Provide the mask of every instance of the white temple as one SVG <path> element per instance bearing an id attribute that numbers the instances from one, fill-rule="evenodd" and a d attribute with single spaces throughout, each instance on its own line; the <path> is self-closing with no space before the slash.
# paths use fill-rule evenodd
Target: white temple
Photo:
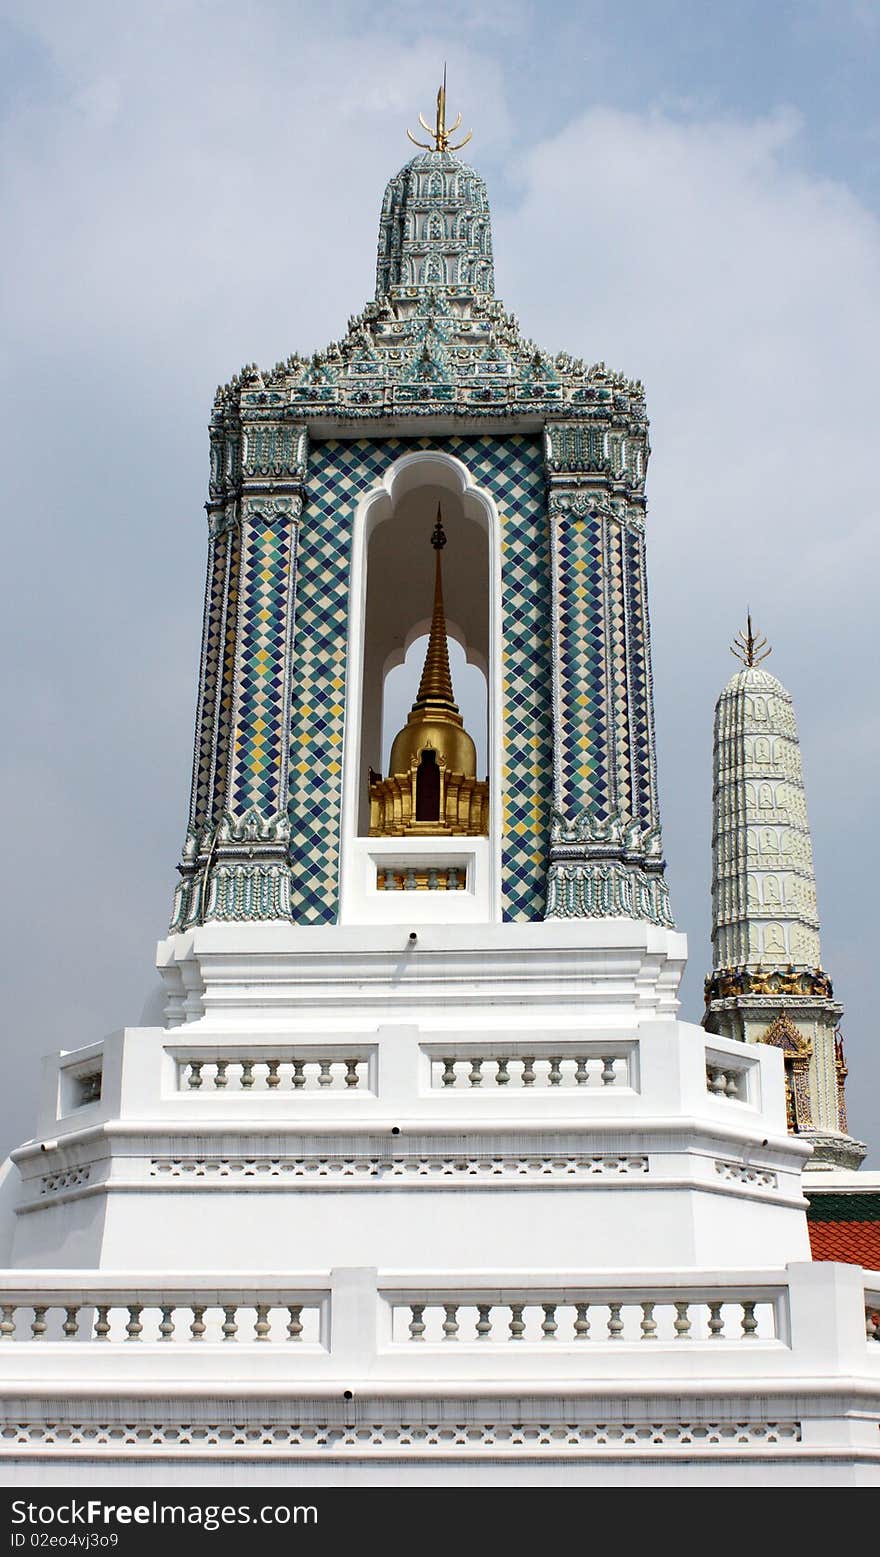
<path id="1" fill-rule="evenodd" d="M 710 1030 L 677 1019 L 686 943 L 671 921 L 659 832 L 645 564 L 646 415 L 641 385 L 527 342 L 494 294 L 489 207 L 482 179 L 451 150 L 441 93 L 434 141 L 389 182 L 382 213 L 376 297 L 323 354 L 243 373 L 218 392 L 213 415 L 208 569 L 191 809 L 171 930 L 157 952 L 167 997 L 165 1026 L 128 1029 L 47 1061 L 36 1133 L 4 1172 L 0 1309 L 0 1479 L 49 1483 L 508 1485 L 856 1485 L 880 1481 L 880 1274 L 811 1259 L 801 1173 L 811 1154 L 809 1131 L 790 1132 L 785 1052 L 757 1035 L 719 987 Z M 777 849 L 778 910 L 753 945 L 732 882 L 755 876 L 749 849 L 717 881 L 716 968 L 767 969 L 771 923 L 782 929 L 786 967 L 820 963 L 803 837 Z M 488 775 L 478 773 L 445 658 L 448 634 L 486 674 Z M 385 675 L 432 628 L 420 690 L 383 774 L 381 719 Z M 770 751 L 756 783 L 795 784 L 796 747 Z"/>

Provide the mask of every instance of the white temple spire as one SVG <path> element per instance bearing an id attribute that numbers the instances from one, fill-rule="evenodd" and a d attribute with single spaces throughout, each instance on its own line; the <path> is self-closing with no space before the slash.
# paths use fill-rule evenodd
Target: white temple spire
<path id="1" fill-rule="evenodd" d="M 857 1166 L 865 1150 L 847 1134 L 844 1094 L 845 1067 L 838 1030 L 843 1008 L 834 1001 L 831 981 L 822 968 L 814 869 L 798 735 L 792 698 L 781 682 L 760 664 L 771 651 L 766 638 L 754 630 L 750 613 L 731 650 L 744 664 L 731 678 L 716 703 L 713 752 L 712 919 L 713 971 L 706 983 L 704 1027 L 729 1038 L 770 1043 L 785 1050 L 791 1129 L 813 1140 L 815 1164 Z"/>

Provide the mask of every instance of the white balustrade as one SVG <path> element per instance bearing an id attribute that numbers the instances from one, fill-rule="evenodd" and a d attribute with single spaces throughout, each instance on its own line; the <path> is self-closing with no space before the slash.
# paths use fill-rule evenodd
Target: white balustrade
<path id="1" fill-rule="evenodd" d="M 432 1089 L 485 1090 L 503 1089 L 507 1091 L 561 1089 L 569 1090 L 586 1089 L 597 1091 L 610 1087 L 629 1088 L 633 1086 L 635 1044 L 577 1042 L 552 1048 L 525 1044 L 519 1038 L 505 1046 L 497 1042 L 486 1044 L 451 1045 L 443 1052 L 433 1045 L 429 1051 Z"/>
<path id="2" fill-rule="evenodd" d="M 0 1293 L 0 1344 L 30 1343 L 179 1344 L 320 1344 L 322 1324 L 322 1303 L 319 1296 L 295 1292 L 223 1290 L 181 1292 L 108 1289 L 97 1284 L 87 1290 L 15 1294 L 7 1288 Z"/>
<path id="3" fill-rule="evenodd" d="M 347 1055 L 308 1053 L 262 1058 L 231 1050 L 222 1054 L 177 1056 L 178 1089 L 192 1095 L 289 1092 L 307 1092 L 369 1090 L 369 1058 L 363 1053 L 353 1052 Z"/>
<path id="4" fill-rule="evenodd" d="M 392 1312 L 392 1339 L 396 1344 L 425 1343 L 443 1346 L 451 1342 L 506 1344 L 517 1343 L 578 1347 L 585 1344 L 715 1342 L 778 1341 L 781 1333 L 777 1294 L 719 1292 L 715 1298 L 654 1289 L 642 1296 L 633 1292 L 523 1292 L 500 1294 L 428 1295 L 408 1298 L 390 1297 Z"/>

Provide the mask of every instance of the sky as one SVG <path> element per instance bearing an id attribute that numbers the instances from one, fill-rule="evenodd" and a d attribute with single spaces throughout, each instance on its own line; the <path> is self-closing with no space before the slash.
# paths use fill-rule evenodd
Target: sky
<path id="1" fill-rule="evenodd" d="M 699 1021 L 709 951 L 712 710 L 734 665 L 727 648 L 749 609 L 774 646 L 772 668 L 796 699 L 816 862 L 824 963 L 844 1004 L 851 1133 L 871 1143 L 867 1164 L 880 1168 L 880 1077 L 872 994 L 878 932 L 876 786 L 878 759 L 876 388 L 880 348 L 880 0 L 582 0 L 581 4 L 449 0 L 441 9 L 389 0 L 150 0 L 0 0 L 0 174 L 7 227 L 0 320 L 7 588 L 2 616 L 5 1020 L 0 1149 L 33 1134 L 40 1055 L 90 1042 L 155 1010 L 154 946 L 167 924 L 188 803 L 206 538 L 207 424 L 215 387 L 251 360 L 266 365 L 337 339 L 373 292 L 377 221 L 385 182 L 410 155 L 404 128 L 431 111 L 444 59 L 451 107 L 475 133 L 467 154 L 487 179 L 492 204 L 497 290 L 533 340 L 644 379 L 652 425 L 648 544 L 661 798 L 673 911 L 691 946 L 681 1015 Z"/>

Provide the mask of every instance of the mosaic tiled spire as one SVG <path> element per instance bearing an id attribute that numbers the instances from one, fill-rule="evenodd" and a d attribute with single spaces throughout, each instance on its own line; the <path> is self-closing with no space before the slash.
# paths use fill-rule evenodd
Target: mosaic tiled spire
<path id="1" fill-rule="evenodd" d="M 490 217 L 487 189 L 479 174 L 452 153 L 430 150 L 413 158 L 387 185 L 380 221 L 376 289 L 377 300 L 387 295 L 395 297 L 415 287 L 443 285 L 473 293 L 494 294 L 494 280 Z"/>
<path id="2" fill-rule="evenodd" d="M 212 424 L 209 560 L 192 805 L 173 923 L 176 930 L 209 918 L 287 918 L 310 924 L 333 922 L 337 910 L 351 534 L 357 504 L 371 485 L 382 481 L 395 450 L 425 447 L 467 450 L 470 474 L 492 495 L 498 513 L 502 572 L 501 896 L 504 918 L 631 916 L 669 925 L 657 807 L 644 544 L 647 424 L 641 384 L 563 353 L 547 354 L 525 337 L 494 291 L 489 203 L 481 176 L 454 154 L 439 105 L 434 147 L 419 152 L 390 180 L 381 209 L 376 299 L 350 321 L 344 337 L 311 357 L 292 356 L 268 372 L 249 367 L 218 392 Z M 552 701 L 546 692 L 553 645 Z"/>
<path id="3" fill-rule="evenodd" d="M 747 662 L 728 682 L 716 704 L 713 761 L 712 910 L 713 974 L 707 979 L 705 1024 L 711 1031 L 742 1040 L 768 1042 L 784 1050 L 789 1084 L 789 1126 L 813 1140 L 816 1162 L 857 1166 L 865 1150 L 847 1134 L 844 1094 L 845 1069 L 838 1028 L 843 1008 L 834 1001 L 831 981 L 822 969 L 812 849 L 793 699 L 778 679 L 752 660 L 755 640 L 749 623 Z"/>

